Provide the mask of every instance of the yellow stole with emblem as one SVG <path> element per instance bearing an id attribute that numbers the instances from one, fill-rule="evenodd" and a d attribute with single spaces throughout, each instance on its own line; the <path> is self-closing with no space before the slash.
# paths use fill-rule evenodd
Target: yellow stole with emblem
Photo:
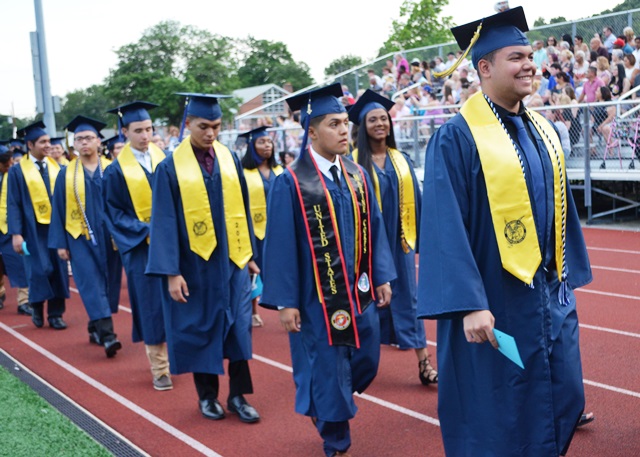
<path id="1" fill-rule="evenodd" d="M 7 212 L 7 201 L 8 179 L 9 174 L 8 171 L 4 174 L 0 191 L 0 231 L 4 234 L 8 233 Z"/>
<path id="2" fill-rule="evenodd" d="M 131 148 L 130 143 L 127 143 L 122 150 L 116 159 L 122 170 L 123 174 L 136 215 L 141 222 L 150 223 L 152 203 L 152 190 L 143 168 L 135 157 Z M 158 164 L 166 157 L 163 151 L 153 143 L 149 143 L 149 151 L 151 162 L 152 172 L 154 172 Z"/>
<path id="3" fill-rule="evenodd" d="M 79 158 L 74 158 L 66 168 L 65 175 L 65 192 L 66 202 L 65 227 L 68 233 L 76 240 L 83 233 L 87 239 L 90 239 L 88 228 L 85 223 L 83 215 L 86 211 L 86 194 L 84 176 L 84 168 Z M 101 166 L 103 171 L 111 162 L 104 157 L 100 157 Z"/>
<path id="4" fill-rule="evenodd" d="M 249 193 L 250 211 L 253 223 L 254 233 L 257 239 L 263 240 L 266 234 L 266 197 L 264 189 L 264 185 L 260 171 L 257 168 L 253 169 L 244 169 L 244 173 Z M 282 167 L 278 165 L 272 169 L 276 176 L 280 175 L 283 171 Z"/>
<path id="5" fill-rule="evenodd" d="M 416 209 L 415 192 L 414 183 L 409 165 L 401 152 L 395 149 L 389 148 L 387 152 L 396 174 L 398 181 L 398 195 L 401 237 L 401 242 L 404 252 L 407 253 L 411 250 L 415 250 L 417 237 Z M 382 205 L 379 180 L 377 174 L 374 170 L 372 178 L 374 185 L 375 195 L 382 213 Z M 356 163 L 358 159 L 358 151 L 356 148 L 351 155 Z"/>
<path id="6" fill-rule="evenodd" d="M 201 168 L 197 160 L 188 135 L 174 151 L 173 156 L 190 246 L 191 250 L 207 261 L 217 246 L 217 242 L 209 198 Z M 213 147 L 219 166 L 222 184 L 222 196 L 229 254 L 229 258 L 240 268 L 244 268 L 252 256 L 252 247 L 240 181 L 235 162 L 230 150 L 216 140 Z"/>
<path id="7" fill-rule="evenodd" d="M 35 164 L 31 159 L 28 153 L 19 162 L 28 190 L 34 211 L 36 221 L 41 224 L 50 224 L 51 214 L 51 202 L 42 176 Z M 51 157 L 46 157 L 42 160 L 47 162 L 47 167 L 51 192 L 53 194 L 55 185 L 55 181 L 60 170 L 60 166 Z"/>
<path id="8" fill-rule="evenodd" d="M 531 203 L 521 163 L 511 139 L 485 99 L 482 93 L 478 92 L 468 99 L 460 110 L 469 127 L 477 147 L 483 170 L 496 238 L 503 268 L 527 284 L 532 284 L 534 275 L 542 260 L 542 256 L 536 230 Z M 553 166 L 554 180 L 554 211 L 555 257 L 557 270 L 560 281 L 564 266 L 563 248 L 564 244 L 564 205 L 566 201 L 566 191 L 564 169 L 564 157 L 561 145 L 557 135 L 546 119 L 537 113 L 527 110 L 527 114 L 543 140 Z"/>

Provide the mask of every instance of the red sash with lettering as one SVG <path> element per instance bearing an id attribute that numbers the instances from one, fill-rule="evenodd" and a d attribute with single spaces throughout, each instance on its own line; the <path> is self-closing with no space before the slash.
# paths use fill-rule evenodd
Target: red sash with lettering
<path id="1" fill-rule="evenodd" d="M 371 252 L 369 200 L 366 180 L 360 167 L 350 160 L 338 157 L 345 172 L 345 182 L 351 195 L 354 217 L 355 253 L 343 253 L 333 202 L 325 182 L 325 177 L 319 170 L 309 151 L 291 165 L 289 169 L 295 183 L 313 261 L 314 275 L 319 300 L 323 307 L 330 345 L 344 345 L 360 348 L 358 332 L 355 320 L 356 311 L 361 314 L 375 298 L 371 277 Z M 349 278 L 345 261 L 345 255 L 353 255 L 356 272 L 355 278 Z M 351 286 L 355 282 L 355 295 L 351 294 Z"/>

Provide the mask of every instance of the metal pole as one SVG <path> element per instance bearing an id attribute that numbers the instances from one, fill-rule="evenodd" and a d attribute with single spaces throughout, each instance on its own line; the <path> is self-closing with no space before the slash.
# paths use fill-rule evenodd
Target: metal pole
<path id="1" fill-rule="evenodd" d="M 36 30 L 38 42 L 40 63 L 40 67 L 42 87 L 44 114 L 43 120 L 46 126 L 46 129 L 50 136 L 56 136 L 56 126 L 49 77 L 48 64 L 43 13 L 41 0 L 34 0 L 34 5 L 36 20 Z"/>
<path id="2" fill-rule="evenodd" d="M 587 208 L 587 224 L 592 223 L 592 195 L 590 157 L 590 137 L 591 133 L 590 120 L 590 111 L 588 106 L 583 106 L 583 124 L 584 146 L 584 190 L 585 207 Z"/>

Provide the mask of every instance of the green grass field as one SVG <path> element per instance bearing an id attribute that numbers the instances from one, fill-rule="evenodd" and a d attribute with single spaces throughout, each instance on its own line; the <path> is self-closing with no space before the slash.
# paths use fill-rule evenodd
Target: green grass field
<path id="1" fill-rule="evenodd" d="M 29 387 L 24 384 L 5 369 L 0 366 L 0 456 L 23 457 L 58 456 L 107 457 L 113 455 L 81 430 L 65 416 L 61 414 Z"/>

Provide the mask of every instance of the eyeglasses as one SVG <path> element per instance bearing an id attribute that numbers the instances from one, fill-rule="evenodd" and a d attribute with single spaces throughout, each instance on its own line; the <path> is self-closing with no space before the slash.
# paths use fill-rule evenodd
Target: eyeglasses
<path id="1" fill-rule="evenodd" d="M 76 136 L 75 138 L 74 136 L 74 141 L 80 142 L 89 142 L 94 140 L 98 138 L 95 136 Z"/>

